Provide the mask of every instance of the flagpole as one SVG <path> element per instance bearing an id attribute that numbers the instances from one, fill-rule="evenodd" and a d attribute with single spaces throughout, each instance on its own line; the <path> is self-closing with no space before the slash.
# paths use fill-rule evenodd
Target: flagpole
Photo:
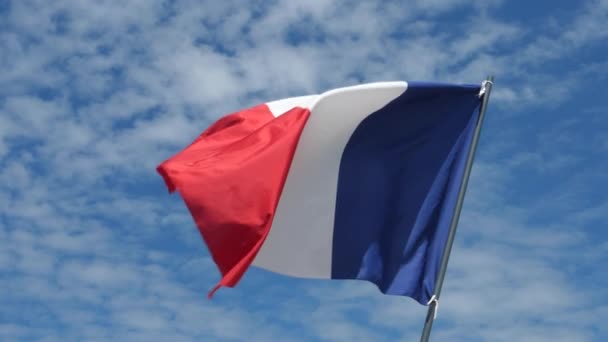
<path id="1" fill-rule="evenodd" d="M 471 171 L 481 129 L 487 108 L 490 94 L 492 87 L 494 78 L 490 74 L 481 86 L 485 89 L 482 100 L 479 117 L 476 126 L 472 142 L 468 154 L 462 181 L 458 195 L 455 209 L 450 225 L 449 233 L 442 257 L 435 289 L 434 293 L 430 300 L 422 336 L 420 342 L 428 342 L 433 322 L 436 316 L 438 303 L 449 259 L 450 254 L 454 239 L 458 222 L 462 207 L 470 173 Z"/>

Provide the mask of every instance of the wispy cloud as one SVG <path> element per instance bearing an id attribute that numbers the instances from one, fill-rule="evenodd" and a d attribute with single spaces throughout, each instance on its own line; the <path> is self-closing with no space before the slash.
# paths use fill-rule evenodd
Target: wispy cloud
<path id="1" fill-rule="evenodd" d="M 437 79 L 458 82 L 480 82 L 490 71 L 498 78 L 444 292 L 434 336 L 438 340 L 503 341 L 522 340 L 555 341 L 600 340 L 608 334 L 600 319 L 608 314 L 606 279 L 596 262 L 606 262 L 607 248 L 598 229 L 608 199 L 598 190 L 608 185 L 601 156 L 606 150 L 602 102 L 575 102 L 589 84 L 606 78 L 604 61 L 594 53 L 606 42 L 608 1 L 588 1 L 557 26 L 548 18 L 530 22 L 501 18 L 501 0 L 471 5 L 464 1 L 315 1 L 301 2 L 181 1 L 79 2 L 13 1 L 0 5 L 0 263 L 0 336 L 8 340 L 244 340 L 319 341 L 417 339 L 426 310 L 409 299 L 380 296 L 370 284 L 295 280 L 252 269 L 237 290 L 227 290 L 210 302 L 204 296 L 219 276 L 179 198 L 167 195 L 153 167 L 189 142 L 217 117 L 247 105 L 287 96 L 319 92 L 332 87 L 370 81 L 402 79 Z"/>

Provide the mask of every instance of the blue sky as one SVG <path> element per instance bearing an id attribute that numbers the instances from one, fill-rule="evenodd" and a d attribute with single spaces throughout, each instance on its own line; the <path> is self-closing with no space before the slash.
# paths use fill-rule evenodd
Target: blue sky
<path id="1" fill-rule="evenodd" d="M 179 196 L 169 196 L 154 167 L 183 147 L 218 117 L 243 107 L 283 97 L 310 94 L 362 82 L 408 80 L 480 83 L 491 72 L 496 80 L 432 336 L 433 341 L 608 341 L 608 272 L 608 234 L 605 228 L 608 215 L 608 153 L 605 84 L 608 78 L 608 1 L 480 1 L 475 5 L 459 0 L 363 1 L 128 1 L 0 1 L 0 340 L 91 341 L 272 341 L 416 341 L 420 336 L 426 308 L 407 298 L 383 296 L 368 283 L 294 279 L 251 268 L 236 289 L 223 289 L 209 302 L 205 294 L 220 278 Z"/>

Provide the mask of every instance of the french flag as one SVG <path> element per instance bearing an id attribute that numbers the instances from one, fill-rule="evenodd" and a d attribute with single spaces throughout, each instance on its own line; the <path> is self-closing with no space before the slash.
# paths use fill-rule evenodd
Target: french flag
<path id="1" fill-rule="evenodd" d="M 224 116 L 208 128 L 187 147 L 159 165 L 157 169 L 171 192 L 179 192 L 222 275 L 220 283 L 210 292 L 210 296 L 221 286 L 234 287 L 251 265 L 289 276 L 326 279 L 353 279 L 366 280 L 376 285 L 382 293 L 410 297 L 424 305 L 432 298 L 439 267 L 479 112 L 481 86 L 477 85 L 407 82 L 380 82 L 335 89 L 316 95 L 289 98 L 262 104 Z"/>

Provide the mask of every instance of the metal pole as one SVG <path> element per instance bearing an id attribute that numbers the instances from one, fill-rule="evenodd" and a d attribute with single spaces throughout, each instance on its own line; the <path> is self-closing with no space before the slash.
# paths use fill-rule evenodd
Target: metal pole
<path id="1" fill-rule="evenodd" d="M 432 326 L 434 320 L 443 283 L 458 223 L 471 170 L 479 138 L 481 129 L 487 108 L 494 77 L 489 75 L 485 83 L 485 90 L 480 108 L 480 112 L 471 145 L 468 154 L 465 169 L 454 212 L 450 225 L 449 233 L 442 257 L 435 289 L 433 297 L 435 299 L 430 302 L 421 339 L 420 342 L 428 342 Z"/>

